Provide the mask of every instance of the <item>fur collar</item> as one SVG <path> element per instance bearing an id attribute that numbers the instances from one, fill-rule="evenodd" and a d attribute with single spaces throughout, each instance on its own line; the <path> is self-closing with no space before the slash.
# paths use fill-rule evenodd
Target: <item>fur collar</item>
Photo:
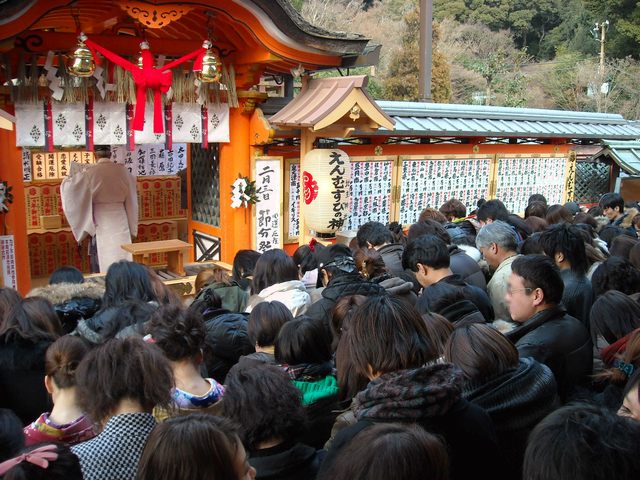
<path id="1" fill-rule="evenodd" d="M 105 288 L 93 282 L 87 282 L 82 284 L 62 283 L 49 285 L 33 289 L 28 293 L 27 297 L 33 297 L 38 296 L 48 299 L 53 305 L 64 303 L 74 298 L 89 298 L 99 300 L 103 298 Z"/>

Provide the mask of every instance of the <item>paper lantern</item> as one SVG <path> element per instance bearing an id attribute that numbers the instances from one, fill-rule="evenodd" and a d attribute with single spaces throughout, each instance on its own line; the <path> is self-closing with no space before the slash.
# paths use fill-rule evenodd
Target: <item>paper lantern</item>
<path id="1" fill-rule="evenodd" d="M 302 191 L 301 206 L 303 210 L 305 225 L 317 233 L 333 233 L 341 229 L 346 222 L 349 212 L 349 199 L 351 170 L 349 156 L 344 151 L 336 149 L 314 149 L 306 154 L 301 163 L 302 181 Z"/>

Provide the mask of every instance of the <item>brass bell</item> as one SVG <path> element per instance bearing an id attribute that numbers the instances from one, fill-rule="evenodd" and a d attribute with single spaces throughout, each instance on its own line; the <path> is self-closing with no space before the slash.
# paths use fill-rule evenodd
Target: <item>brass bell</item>
<path id="1" fill-rule="evenodd" d="M 96 65 L 91 52 L 81 40 L 77 46 L 67 63 L 67 70 L 71 75 L 79 77 L 89 77 L 93 75 Z"/>
<path id="2" fill-rule="evenodd" d="M 196 72 L 196 75 L 199 80 L 204 83 L 220 82 L 221 72 L 221 63 L 217 55 L 209 48 L 206 51 L 203 57 L 202 64 L 202 70 Z"/>

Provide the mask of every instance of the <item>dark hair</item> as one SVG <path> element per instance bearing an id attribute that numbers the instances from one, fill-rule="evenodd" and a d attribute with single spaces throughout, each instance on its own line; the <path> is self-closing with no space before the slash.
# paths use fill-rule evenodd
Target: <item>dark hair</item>
<path id="1" fill-rule="evenodd" d="M 21 300 L 12 307 L 6 315 L 3 323 L 0 327 L 0 340 L 7 342 L 12 342 L 19 338 L 34 343 L 44 340 L 53 341 L 62 334 L 62 327 L 59 319 L 52 305 L 47 299 L 40 297 L 29 297 Z"/>
<path id="2" fill-rule="evenodd" d="M 280 331 L 283 325 L 289 321 L 293 320 L 293 316 L 290 310 L 282 303 L 278 301 L 260 302 L 253 308 L 249 316 L 247 327 L 247 333 L 253 345 L 257 345 L 261 347 L 273 346 Z"/>
<path id="3" fill-rule="evenodd" d="M 631 249 L 638 243 L 638 239 L 627 235 L 621 235 L 614 238 L 609 248 L 609 252 L 611 256 L 617 256 L 628 260 L 630 256 Z"/>
<path id="4" fill-rule="evenodd" d="M 639 388 L 638 395 L 638 399 L 640 402 L 640 369 L 637 369 L 634 374 L 630 377 L 625 386 L 623 391 L 622 398 L 626 397 L 633 389 L 637 387 Z M 634 343 L 639 344 L 640 335 L 636 335 L 634 339 Z"/>
<path id="5" fill-rule="evenodd" d="M 101 335 L 107 339 L 115 337 L 121 331 L 129 326 L 133 326 L 136 333 L 140 335 L 144 335 L 144 324 L 147 322 L 158 307 L 154 304 L 139 300 L 132 299 L 124 301 L 116 306 L 110 308 L 103 312 L 101 316 L 92 318 L 87 321 L 88 325 L 95 330 L 100 330 Z M 99 324 L 94 326 L 96 318 L 101 319 L 102 323 L 101 329 Z"/>
<path id="6" fill-rule="evenodd" d="M 182 299 L 174 289 L 164 283 L 162 277 L 152 268 L 145 265 L 145 266 L 152 289 L 153 294 L 156 302 L 161 305 L 166 304 L 173 304 L 182 305 Z"/>
<path id="7" fill-rule="evenodd" d="M 637 242 L 631 249 L 629 253 L 629 261 L 636 269 L 640 269 L 640 242 Z"/>
<path id="8" fill-rule="evenodd" d="M 622 235 L 626 235 L 626 231 L 620 227 L 612 224 L 603 226 L 599 231 L 598 234 L 601 240 L 605 241 L 608 247 L 611 247 L 614 239 Z"/>
<path id="9" fill-rule="evenodd" d="M 355 369 L 361 375 L 368 375 L 370 367 L 373 372 L 382 374 L 421 366 L 439 356 L 435 346 L 428 341 L 429 336 L 426 325 L 414 307 L 399 299 L 387 296 L 372 296 L 364 304 L 356 308 L 351 320 L 351 324 L 346 337 L 348 341 Z"/>
<path id="10" fill-rule="evenodd" d="M 462 325 L 454 329 L 446 345 L 444 354 L 445 360 L 459 366 L 468 382 L 486 382 L 518 366 L 519 360 L 518 352 L 514 345 L 508 339 L 492 326 L 485 324 L 474 324 Z"/>
<path id="11" fill-rule="evenodd" d="M 359 272 L 366 278 L 372 279 L 387 273 L 387 268 L 382 257 L 378 251 L 364 247 L 356 251 L 354 255 L 354 261 Z"/>
<path id="12" fill-rule="evenodd" d="M 304 430 L 306 419 L 305 412 L 302 406 L 301 393 L 291 381 L 286 372 L 277 366 L 264 363 L 259 364 L 235 365 L 230 371 L 226 379 L 224 400 L 222 404 L 222 414 L 238 423 L 241 427 L 241 435 L 244 442 L 250 450 L 254 451 L 261 442 L 278 439 L 285 443 L 292 441 Z"/>
<path id="13" fill-rule="evenodd" d="M 528 199 L 527 204 L 530 205 L 534 202 L 540 202 L 546 205 L 547 205 L 547 200 L 545 196 L 541 194 L 535 193 L 537 194 L 532 194 Z"/>
<path id="14" fill-rule="evenodd" d="M 448 220 L 438 209 L 426 207 L 419 215 L 418 222 L 423 222 L 426 220 L 431 220 L 441 224 L 445 224 Z"/>
<path id="15" fill-rule="evenodd" d="M 453 325 L 447 318 L 440 314 L 433 312 L 421 314 L 421 316 L 427 328 L 428 341 L 434 346 L 438 353 L 438 355 L 443 355 L 445 345 L 454 329 Z"/>
<path id="16" fill-rule="evenodd" d="M 543 255 L 526 255 L 517 258 L 512 264 L 512 272 L 521 277 L 525 287 L 533 289 L 539 288 L 543 291 L 545 304 L 558 304 L 561 302 L 564 289 L 564 285 L 558 268 L 550 258 Z"/>
<path id="17" fill-rule="evenodd" d="M 236 480 L 242 476 L 243 472 L 236 472 L 236 457 L 240 442 L 235 425 L 227 419 L 201 413 L 194 413 L 189 415 L 170 418 L 156 426 L 147 439 L 139 464 L 136 477 L 137 480 L 181 480 L 185 479 L 196 480 L 214 479 L 219 480 Z"/>
<path id="18" fill-rule="evenodd" d="M 115 306 L 119 306 L 124 300 L 142 300 L 143 302 L 158 301 L 151 282 L 147 269 L 143 265 L 125 260 L 121 260 L 110 265 L 107 271 L 105 282 L 105 292 L 103 297 L 102 310 Z"/>
<path id="19" fill-rule="evenodd" d="M 529 227 L 532 232 L 541 232 L 545 230 L 548 226 L 547 221 L 543 218 L 535 216 L 528 216 L 523 222 Z"/>
<path id="20" fill-rule="evenodd" d="M 318 364 L 326 362 L 330 360 L 332 354 L 330 345 L 331 341 L 328 330 L 325 326 L 323 321 L 310 318 L 306 316 L 299 316 L 283 325 L 276 339 L 275 346 L 275 358 L 280 363 L 291 365 L 307 364 Z"/>
<path id="21" fill-rule="evenodd" d="M 445 202 L 438 210 L 450 221 L 457 218 L 462 218 L 466 217 L 467 210 L 465 205 L 459 199 L 452 198 Z"/>
<path id="22" fill-rule="evenodd" d="M 487 201 L 479 207 L 476 216 L 478 221 L 485 222 L 489 219 L 492 220 L 499 220 L 506 221 L 508 220 L 509 212 L 505 205 L 501 201 L 497 199 L 493 199 Z"/>
<path id="23" fill-rule="evenodd" d="M 594 206 L 593 206 L 587 210 L 587 214 L 595 218 L 603 215 L 603 210 L 601 206 L 600 205 L 596 205 Z"/>
<path id="24" fill-rule="evenodd" d="M 629 295 L 640 291 L 640 271 L 633 266 L 629 261 L 620 257 L 610 257 L 597 267 L 594 272 L 591 279 L 594 293 L 596 297 L 610 290 L 617 290 Z"/>
<path id="25" fill-rule="evenodd" d="M 423 235 L 408 244 L 405 248 L 402 255 L 402 262 L 403 268 L 416 272 L 418 271 L 417 263 L 419 263 L 435 269 L 449 268 L 450 264 L 450 258 L 447 246 L 443 240 L 433 235 Z"/>
<path id="26" fill-rule="evenodd" d="M 589 404 L 574 404 L 559 409 L 549 415 L 536 426 L 529 437 L 524 459 L 523 472 L 523 480 L 574 480 L 628 479 L 636 478 L 640 468 L 640 422 L 620 417 L 605 408 Z"/>
<path id="27" fill-rule="evenodd" d="M 233 261 L 232 276 L 233 279 L 244 288 L 245 279 L 252 276 L 257 262 L 261 255 L 259 252 L 252 250 L 239 250 L 234 257 Z"/>
<path id="28" fill-rule="evenodd" d="M 368 376 L 358 372 L 355 367 L 350 349 L 350 344 L 347 338 L 347 334 L 348 330 L 345 330 L 337 342 L 337 346 L 335 352 L 336 377 L 338 388 L 338 399 L 340 402 L 351 401 L 356 394 L 365 389 L 369 382 Z"/>
<path id="29" fill-rule="evenodd" d="M 338 343 L 343 333 L 348 330 L 351 320 L 355 308 L 361 305 L 366 301 L 367 297 L 362 295 L 347 295 L 349 296 L 344 296 L 339 299 L 332 310 L 331 317 L 329 324 L 333 340 L 332 343 L 332 349 L 334 352 L 337 348 Z"/>
<path id="30" fill-rule="evenodd" d="M 540 243 L 546 255 L 552 258 L 558 253 L 561 253 L 569 263 L 572 271 L 583 276 L 588 268 L 584 238 L 575 226 L 568 224 L 558 224 L 552 226 L 541 234 L 540 239 Z"/>
<path id="31" fill-rule="evenodd" d="M 614 290 L 609 290 L 598 297 L 591 307 L 590 316 L 590 327 L 594 345 L 597 345 L 596 339 L 599 334 L 611 345 L 632 331 L 640 327 L 640 304 L 632 299 L 624 293 Z"/>
<path id="32" fill-rule="evenodd" d="M 393 243 L 393 237 L 391 233 L 384 224 L 380 223 L 381 222 L 370 221 L 359 227 L 356 236 L 359 248 L 363 248 L 368 247 L 369 242 L 373 247 L 380 246 L 386 243 Z"/>
<path id="33" fill-rule="evenodd" d="M 407 241 L 410 243 L 420 236 L 427 235 L 435 235 L 448 245 L 452 242 L 450 234 L 442 224 L 430 219 L 426 219 L 426 220 L 413 224 L 409 229 L 407 237 Z"/>
<path id="34" fill-rule="evenodd" d="M 364 429 L 336 455 L 335 463 L 323 474 L 317 478 L 321 480 L 349 480 L 356 479 L 379 480 L 395 478 L 406 480 L 449 480 L 449 460 L 446 447 L 440 439 L 417 424 L 379 423 Z"/>
<path id="35" fill-rule="evenodd" d="M 524 214 L 526 219 L 530 217 L 535 217 L 545 219 L 547 212 L 547 204 L 543 202 L 537 201 L 529 203 L 525 210 Z"/>
<path id="36" fill-rule="evenodd" d="M 545 219 L 549 225 L 564 223 L 571 223 L 573 219 L 573 216 L 569 210 L 564 206 L 559 204 L 555 204 L 548 207 Z"/>
<path id="37" fill-rule="evenodd" d="M 81 362 L 76 373 L 78 404 L 95 422 L 103 422 L 107 420 L 122 399 L 130 399 L 139 402 L 142 407 L 150 412 L 154 406 L 169 410 L 170 400 L 170 391 L 173 386 L 173 375 L 167 360 L 158 348 L 136 337 L 129 337 L 124 339 L 112 339 L 88 353 Z"/>
<path id="38" fill-rule="evenodd" d="M 318 264 L 315 252 L 325 248 L 322 244 L 315 242 L 313 248 L 308 245 L 303 245 L 297 248 L 293 255 L 293 259 L 295 263 L 299 268 L 300 275 L 310 271 L 312 271 L 318 268 Z"/>
<path id="39" fill-rule="evenodd" d="M 254 276 L 251 289 L 251 294 L 258 294 L 263 290 L 273 285 L 293 280 L 298 280 L 298 269 L 296 264 L 292 258 L 283 250 L 279 249 L 272 249 L 264 252 L 260 257 L 255 265 Z"/>
<path id="40" fill-rule="evenodd" d="M 155 344 L 161 349 L 169 360 L 178 361 L 191 358 L 200 353 L 205 341 L 205 331 L 204 322 L 201 315 L 192 310 L 186 310 L 176 305 L 165 305 L 156 310 L 151 317 L 148 331 L 151 335 Z"/>
<path id="41" fill-rule="evenodd" d="M 529 236 L 524 241 L 520 246 L 519 251 L 522 255 L 543 254 L 544 252 L 540 240 L 542 232 L 537 232 Z"/>
<path id="42" fill-rule="evenodd" d="M 573 218 L 572 223 L 575 225 L 582 224 L 586 224 L 592 227 L 594 231 L 598 228 L 598 223 L 596 219 L 591 215 L 583 212 L 578 212 Z"/>
<path id="43" fill-rule="evenodd" d="M 398 244 L 405 245 L 407 240 L 404 232 L 402 224 L 396 221 L 387 224 L 388 229 L 391 233 L 393 238 L 393 242 Z"/>
<path id="44" fill-rule="evenodd" d="M 62 266 L 64 267 L 57 268 L 51 275 L 48 282 L 50 284 L 68 283 L 79 284 L 84 283 L 84 277 L 81 271 L 75 267 L 71 266 Z"/>
<path id="45" fill-rule="evenodd" d="M 84 357 L 90 350 L 88 346 L 83 340 L 78 337 L 67 335 L 58 339 L 48 347 L 45 357 L 45 375 L 51 377 L 57 387 L 61 389 L 73 387 L 76 385 L 76 371 L 80 363 Z"/>
<path id="46" fill-rule="evenodd" d="M 6 408 L 0 408 L 0 463 L 8 459 L 15 457 L 24 446 L 25 440 L 22 422 L 18 416 L 11 410 Z"/>
<path id="47" fill-rule="evenodd" d="M 11 308 L 22 300 L 22 296 L 15 290 L 11 288 L 7 287 L 0 287 L 0 329 L 2 329 L 4 320 Z"/>
<path id="48" fill-rule="evenodd" d="M 57 453 L 57 459 L 48 461 L 48 466 L 44 468 L 28 461 L 23 461 L 13 467 L 2 476 L 2 480 L 81 480 L 84 478 L 81 470 L 79 458 L 66 445 L 53 443 L 49 444 L 39 444 L 30 446 L 22 450 L 21 454 L 24 454 L 46 445 L 51 445 L 54 447 L 53 452 Z"/>
<path id="49" fill-rule="evenodd" d="M 606 193 L 599 199 L 599 205 L 603 210 L 609 208 L 615 209 L 617 207 L 619 208 L 619 212 L 622 213 L 624 212 L 624 201 L 621 195 L 617 193 Z"/>

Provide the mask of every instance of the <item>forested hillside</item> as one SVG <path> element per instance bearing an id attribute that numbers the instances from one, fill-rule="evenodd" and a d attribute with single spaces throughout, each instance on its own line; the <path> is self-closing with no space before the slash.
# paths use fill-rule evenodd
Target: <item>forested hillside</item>
<path id="1" fill-rule="evenodd" d="M 640 119 L 640 88 L 637 81 L 640 76 L 640 2 L 625 0 L 433 0 L 434 22 L 434 54 L 432 97 L 438 102 L 487 104 L 509 106 L 522 106 L 620 113 L 631 119 Z M 416 100 L 418 96 L 418 45 L 419 25 L 418 0 L 292 0 L 294 5 L 309 22 L 330 30 L 362 33 L 383 46 L 380 63 L 370 81 L 370 92 L 378 99 Z M 606 21 L 604 66 L 600 66 L 601 29 L 594 28 Z"/>

